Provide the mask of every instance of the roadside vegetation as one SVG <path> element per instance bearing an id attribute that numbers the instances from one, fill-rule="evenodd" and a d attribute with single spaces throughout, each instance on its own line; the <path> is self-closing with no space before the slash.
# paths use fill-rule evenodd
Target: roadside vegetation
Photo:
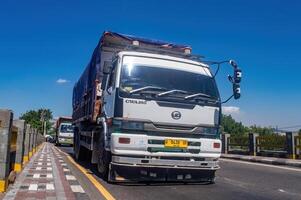
<path id="1" fill-rule="evenodd" d="M 52 125 L 51 121 L 53 118 L 52 111 L 49 109 L 41 109 L 43 108 L 36 110 L 30 110 L 21 115 L 20 119 L 25 120 L 27 124 L 30 124 L 31 126 L 32 127 L 37 128 L 40 133 L 43 133 L 44 126 L 46 123 L 46 132 L 49 133 L 51 129 Z"/>
<path id="2" fill-rule="evenodd" d="M 222 128 L 222 132 L 225 132 L 234 135 L 245 135 L 251 132 L 260 134 L 261 135 L 269 135 L 274 134 L 273 129 L 269 127 L 262 127 L 254 125 L 250 126 L 251 127 L 245 126 L 240 122 L 236 122 L 231 115 L 223 115 L 222 118 L 222 122 L 221 124 Z"/>

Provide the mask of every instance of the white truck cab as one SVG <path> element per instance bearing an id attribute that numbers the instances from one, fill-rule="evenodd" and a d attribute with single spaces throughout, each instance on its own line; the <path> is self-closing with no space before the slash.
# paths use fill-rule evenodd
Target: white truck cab
<path id="1" fill-rule="evenodd" d="M 221 109 L 221 104 L 218 90 L 208 65 L 203 63 L 181 58 L 156 54 L 122 51 L 116 55 L 103 95 L 104 99 L 104 112 L 107 118 L 112 118 L 112 125 L 110 129 L 110 137 L 107 141 L 106 148 L 112 155 L 112 165 L 131 167 L 157 167 L 162 168 L 207 170 L 212 175 L 215 170 L 219 168 L 218 162 L 221 152 L 221 142 L 219 138 L 219 129 Z M 182 174 L 183 179 L 191 177 L 191 173 Z"/>

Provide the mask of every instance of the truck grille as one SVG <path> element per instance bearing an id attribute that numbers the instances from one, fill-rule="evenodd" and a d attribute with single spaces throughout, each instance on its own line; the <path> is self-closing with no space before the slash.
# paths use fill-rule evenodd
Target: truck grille
<path id="1" fill-rule="evenodd" d="M 157 152 L 161 152 L 178 153 L 185 153 L 198 154 L 200 153 L 200 149 L 192 149 L 176 148 L 172 148 L 156 147 L 148 147 L 147 150 L 149 152 L 153 152 L 151 153 Z"/>

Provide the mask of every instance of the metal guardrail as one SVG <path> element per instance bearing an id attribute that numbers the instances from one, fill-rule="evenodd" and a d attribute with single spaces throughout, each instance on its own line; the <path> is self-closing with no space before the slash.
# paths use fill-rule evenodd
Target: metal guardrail
<path id="1" fill-rule="evenodd" d="M 266 156 L 277 157 L 290 158 L 294 159 L 297 158 L 301 158 L 301 135 L 292 132 L 288 132 L 284 135 L 278 135 L 274 134 L 270 135 L 259 135 L 255 133 L 249 133 L 247 137 L 247 135 L 235 135 L 231 136 L 230 134 L 222 134 L 221 138 L 222 140 L 222 153 L 247 154 L 255 156 L 259 155 L 260 156 Z"/>
<path id="2" fill-rule="evenodd" d="M 294 153 L 297 158 L 301 158 L 301 135 L 296 136 L 294 137 L 295 151 Z"/>
<path id="3" fill-rule="evenodd" d="M 240 135 L 242 136 L 236 136 L 227 138 L 228 142 L 227 140 L 228 148 L 228 152 L 245 152 L 245 153 L 249 152 L 249 137 L 245 135 Z"/>
<path id="4" fill-rule="evenodd" d="M 259 152 L 265 152 L 263 151 L 272 152 L 287 152 L 286 136 L 274 135 L 265 135 L 263 136 L 258 136 L 256 139 L 256 147 L 257 147 L 256 151 Z"/>

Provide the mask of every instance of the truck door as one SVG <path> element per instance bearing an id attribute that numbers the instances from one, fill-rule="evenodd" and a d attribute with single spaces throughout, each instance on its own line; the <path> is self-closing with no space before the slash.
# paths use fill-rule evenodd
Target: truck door
<path id="1" fill-rule="evenodd" d="M 111 74 L 110 74 L 108 79 L 106 88 L 104 92 L 104 106 L 105 112 L 108 118 L 115 116 L 114 115 L 115 95 L 116 95 L 116 84 L 117 60 L 113 62 L 113 65 Z"/>

